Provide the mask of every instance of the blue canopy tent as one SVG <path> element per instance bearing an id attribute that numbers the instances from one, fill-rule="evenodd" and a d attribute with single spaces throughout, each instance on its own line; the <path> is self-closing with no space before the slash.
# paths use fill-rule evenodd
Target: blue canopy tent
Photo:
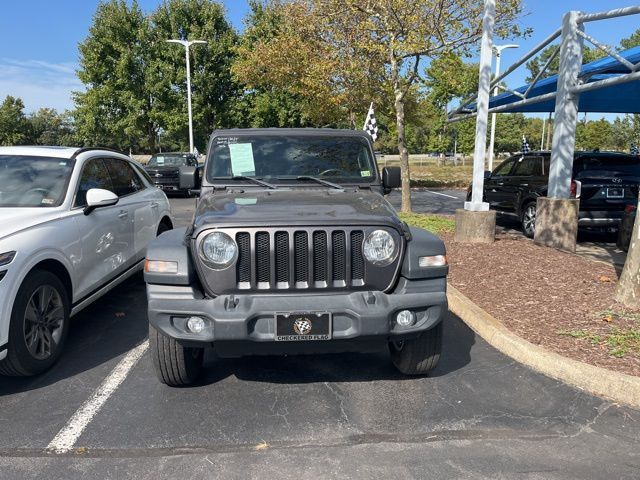
<path id="1" fill-rule="evenodd" d="M 640 82 L 634 82 L 618 84 L 591 91 L 587 91 L 580 94 L 579 111 L 584 112 L 619 113 L 640 113 Z M 629 68 L 611 56 L 583 65 L 579 76 L 586 83 L 591 83 L 629 73 Z M 522 98 L 510 92 L 506 92 L 490 99 L 489 108 L 507 106 L 500 112 L 553 112 L 555 108 L 555 99 L 551 98 L 541 102 L 509 107 L 508 105 L 522 100 Z M 555 92 L 557 88 L 558 74 L 538 81 L 528 93 L 527 98 L 531 99 L 543 95 Z M 640 62 L 640 47 L 636 47 L 619 53 L 619 55 L 633 64 Z M 517 92 L 523 94 L 528 90 L 530 85 L 526 85 L 515 90 Z M 470 110 L 475 109 L 475 104 L 469 105 Z"/>

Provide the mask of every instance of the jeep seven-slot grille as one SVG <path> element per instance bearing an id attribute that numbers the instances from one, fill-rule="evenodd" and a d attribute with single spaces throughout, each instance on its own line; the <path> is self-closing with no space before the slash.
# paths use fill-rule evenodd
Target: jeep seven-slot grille
<path id="1" fill-rule="evenodd" d="M 363 230 L 330 229 L 256 231 L 253 235 L 248 232 L 239 232 L 235 234 L 239 250 L 236 270 L 238 287 L 242 289 L 256 288 L 261 289 L 328 288 L 342 288 L 352 286 L 360 286 L 364 284 L 365 266 L 362 250 L 364 235 Z"/>

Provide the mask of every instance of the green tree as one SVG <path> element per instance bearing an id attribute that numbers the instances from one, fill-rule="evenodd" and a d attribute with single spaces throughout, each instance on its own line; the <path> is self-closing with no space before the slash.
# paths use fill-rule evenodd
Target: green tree
<path id="1" fill-rule="evenodd" d="M 188 127 L 185 50 L 183 46 L 166 43 L 167 39 L 205 40 L 207 45 L 195 45 L 190 48 L 192 100 L 195 146 L 203 152 L 212 129 L 236 125 L 235 106 L 241 93 L 230 72 L 233 59 L 233 50 L 239 38 L 226 19 L 221 4 L 208 0 L 166 0 L 149 17 L 150 38 L 145 43 L 150 55 L 145 72 L 146 94 L 151 100 L 150 118 L 155 126 L 164 129 L 163 143 L 169 142 L 183 151 L 188 148 Z"/>
<path id="2" fill-rule="evenodd" d="M 85 84 L 86 90 L 73 93 L 76 105 L 75 118 L 79 134 L 85 144 L 104 145 L 122 149 L 146 150 L 154 148 L 156 135 L 151 117 L 151 98 L 145 87 L 145 68 L 148 61 L 148 44 L 144 41 L 148 36 L 148 22 L 135 0 L 129 6 L 125 0 L 110 0 L 99 4 L 87 37 L 79 46 L 80 60 L 79 79 Z"/>
<path id="3" fill-rule="evenodd" d="M 299 85 L 299 95 L 308 97 L 325 95 L 345 110 L 352 118 L 356 108 L 363 109 L 362 93 L 371 85 L 376 86 L 381 98 L 391 96 L 395 124 L 396 144 L 401 157 L 402 179 L 402 211 L 411 211 L 408 157 L 406 103 L 409 96 L 416 89 L 423 74 L 421 68 L 427 59 L 436 58 L 447 52 L 468 53 L 475 48 L 481 33 L 482 2 L 471 0 L 455 0 L 444 2 L 437 0 L 348 0 L 295 0 L 286 3 L 287 21 L 291 26 L 285 35 L 260 47 L 260 56 L 252 65 L 258 75 L 272 75 L 276 71 L 287 83 Z M 496 31 L 500 37 L 520 33 L 514 21 L 521 12 L 521 0 L 508 0 L 498 4 Z"/>
<path id="4" fill-rule="evenodd" d="M 49 108 L 42 108 L 28 116 L 28 120 L 30 139 L 30 143 L 37 145 L 76 145 L 77 141 L 74 130 L 72 115 L 67 110 L 60 115 L 56 110 Z"/>
<path id="5" fill-rule="evenodd" d="M 613 150 L 615 147 L 612 132 L 612 126 L 605 118 L 593 121 L 579 122 L 577 126 L 576 137 L 576 150 Z"/>
<path id="6" fill-rule="evenodd" d="M 244 86 L 244 94 L 236 107 L 237 123 L 241 126 L 248 126 L 257 128 L 266 127 L 299 127 L 312 126 L 308 117 L 303 110 L 303 99 L 291 92 L 289 88 L 279 85 L 275 82 L 267 82 L 255 77 L 251 67 L 252 59 L 258 54 L 263 43 L 268 43 L 281 34 L 285 19 L 283 8 L 278 4 L 271 2 L 262 2 L 255 0 L 250 0 L 250 12 L 244 21 L 245 25 L 244 33 L 235 49 L 236 58 L 232 70 L 235 80 Z"/>
<path id="7" fill-rule="evenodd" d="M 24 103 L 20 98 L 16 98 L 8 95 L 0 105 L 0 145 L 7 146 L 24 144 L 28 137 L 28 123 L 24 113 Z"/>

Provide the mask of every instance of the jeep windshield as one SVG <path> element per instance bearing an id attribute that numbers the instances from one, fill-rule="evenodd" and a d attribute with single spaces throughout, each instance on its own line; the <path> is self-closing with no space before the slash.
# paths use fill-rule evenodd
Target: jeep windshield
<path id="1" fill-rule="evenodd" d="M 164 154 L 166 155 L 153 155 L 147 164 L 148 167 L 178 166 L 176 167 L 187 165 L 187 156 L 178 154 L 179 155 Z"/>
<path id="2" fill-rule="evenodd" d="M 59 206 L 63 201 L 74 164 L 73 160 L 62 158 L 53 158 L 30 156 L 0 155 L 0 207 L 50 207 Z"/>
<path id="3" fill-rule="evenodd" d="M 302 184 L 309 185 L 324 185 L 331 188 L 330 184 L 358 184 L 371 183 L 375 178 L 376 172 L 369 146 L 364 139 L 347 136 L 279 135 L 240 135 L 214 137 L 207 162 L 207 179 L 211 182 L 218 182 L 245 177 L 251 177 L 282 185 Z M 328 180 L 328 182 L 313 182 L 314 179 Z"/>

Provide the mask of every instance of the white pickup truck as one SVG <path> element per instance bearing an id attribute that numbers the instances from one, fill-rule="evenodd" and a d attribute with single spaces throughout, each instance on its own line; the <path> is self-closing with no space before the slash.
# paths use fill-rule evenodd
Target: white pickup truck
<path id="1" fill-rule="evenodd" d="M 173 228 L 169 203 L 164 193 L 154 186 L 142 167 L 123 154 L 100 148 L 24 147 L 1 147 L 0 152 L 0 374 L 17 376 L 32 375 L 42 372 L 52 366 L 61 354 L 69 326 L 69 318 L 143 267 L 147 245 L 160 233 Z"/>

